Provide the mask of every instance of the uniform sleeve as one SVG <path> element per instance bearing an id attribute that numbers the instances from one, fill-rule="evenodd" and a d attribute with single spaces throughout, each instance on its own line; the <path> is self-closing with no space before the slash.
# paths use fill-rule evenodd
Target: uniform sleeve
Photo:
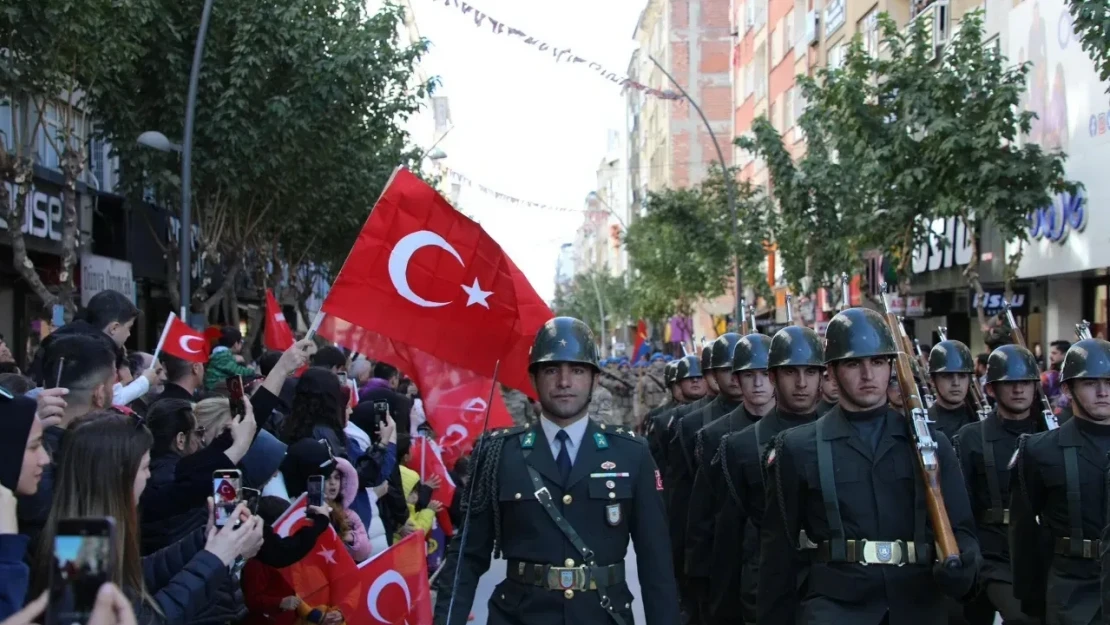
<path id="1" fill-rule="evenodd" d="M 768 457 L 766 496 L 766 510 L 760 535 L 760 559 L 757 604 L 757 623 L 793 623 L 798 601 L 796 590 L 798 575 L 802 565 L 795 542 L 801 528 L 800 515 L 803 488 L 794 459 L 784 446 L 784 438 L 776 438 L 773 454 Z"/>
<path id="2" fill-rule="evenodd" d="M 976 575 L 981 554 L 974 517 L 964 476 L 952 445 L 947 436 L 941 432 L 936 432 L 936 437 L 942 494 L 952 530 L 957 542 L 962 558 L 975 562 L 975 566 L 966 573 L 972 577 Z"/>
<path id="3" fill-rule="evenodd" d="M 658 490 L 656 478 L 658 471 L 645 445 L 639 445 L 641 456 L 634 501 L 635 511 L 631 518 L 630 531 L 636 554 L 638 577 L 648 625 L 673 625 L 680 622 L 678 606 L 679 601 L 669 542 L 660 538 L 667 535 L 667 520 L 662 499 Z"/>
<path id="4" fill-rule="evenodd" d="M 470 489 L 477 489 L 471 508 L 465 512 L 465 522 L 469 524 L 469 530 L 464 531 L 465 526 L 460 526 L 447 547 L 443 569 L 438 581 L 434 618 L 434 625 L 466 625 L 480 577 L 489 569 L 495 536 L 493 507 L 480 499 L 497 497 L 493 490 L 498 469 L 496 465 L 487 467 L 481 466 L 490 456 L 497 457 L 483 449 L 481 455 L 474 464 L 474 475 L 465 489 L 464 501 L 470 501 Z M 503 445 L 502 441 L 482 446 Z M 454 607 L 450 606 L 453 593 L 455 598 Z M 466 536 L 466 545 L 462 545 L 462 536 Z M 448 609 L 452 618 L 448 622 Z"/>
<path id="5" fill-rule="evenodd" d="M 1042 533 L 1037 518 L 1044 508 L 1044 490 L 1039 473 L 1031 462 L 1025 448 L 1029 437 L 1023 436 L 1019 440 L 1016 454 L 1012 462 L 1009 536 L 1014 594 L 1021 599 L 1022 611 L 1035 616 L 1044 616 L 1045 575 L 1048 563 L 1043 561 L 1041 548 L 1030 548 L 1040 545 Z"/>
<path id="6" fill-rule="evenodd" d="M 952 437 L 952 445 L 962 474 L 964 478 L 965 486 L 970 500 L 974 487 L 974 483 L 973 478 L 975 469 L 970 447 L 971 445 L 970 439 L 965 442 L 964 437 L 969 437 L 972 435 L 963 428 Z"/>
<path id="7" fill-rule="evenodd" d="M 687 511 L 685 541 L 685 570 L 689 576 L 699 578 L 708 578 L 712 576 L 710 555 L 711 556 L 716 516 L 714 502 L 713 490 L 709 464 L 709 457 L 713 450 L 703 451 L 702 457 L 695 475 Z M 699 431 L 697 435 L 700 439 L 704 439 L 704 431 Z"/>

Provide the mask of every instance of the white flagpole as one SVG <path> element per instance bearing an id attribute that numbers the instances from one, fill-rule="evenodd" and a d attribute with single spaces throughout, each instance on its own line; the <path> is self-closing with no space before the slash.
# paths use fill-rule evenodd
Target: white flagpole
<path id="1" fill-rule="evenodd" d="M 170 312 L 155 351 L 154 350 L 152 361 L 149 370 L 153 370 L 157 366 L 159 354 L 163 347 L 164 343 L 171 328 L 176 315 L 174 312 Z"/>

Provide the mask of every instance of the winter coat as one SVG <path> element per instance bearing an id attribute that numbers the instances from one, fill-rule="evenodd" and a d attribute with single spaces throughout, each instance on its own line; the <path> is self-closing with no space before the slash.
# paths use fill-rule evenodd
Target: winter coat
<path id="1" fill-rule="evenodd" d="M 341 485 L 336 507 L 340 508 L 346 517 L 348 528 L 352 535 L 352 542 L 348 543 L 344 541 L 349 554 L 356 563 L 364 561 L 372 555 L 371 547 L 365 526 L 357 513 L 348 507 L 354 502 L 359 490 L 358 477 L 353 466 L 346 460 L 342 458 L 337 458 L 337 468 L 341 476 Z"/>
<path id="2" fill-rule="evenodd" d="M 136 597 L 135 589 L 124 589 L 132 599 L 138 625 L 187 625 L 203 622 L 202 615 L 216 599 L 222 586 L 229 578 L 228 569 L 219 558 L 204 549 L 206 538 L 203 528 L 190 534 L 181 540 L 142 559 L 144 584 L 158 611 L 150 605 Z"/>
<path id="3" fill-rule="evenodd" d="M 36 402 L 28 398 L 20 397 L 11 398 L 1 397 L 0 408 L 4 413 L 0 423 L 0 484 L 15 493 L 21 476 L 23 461 L 32 426 L 36 417 Z M 21 609 L 25 603 L 29 580 L 29 569 L 24 560 L 29 541 L 27 537 L 17 534 L 0 534 L 0 622 Z"/>
<path id="4" fill-rule="evenodd" d="M 206 389 L 211 390 L 230 376 L 257 376 L 256 371 L 252 368 L 237 363 L 234 355 L 228 348 L 217 348 L 213 351 L 205 368 L 204 385 Z"/>
<path id="5" fill-rule="evenodd" d="M 416 528 L 424 531 L 425 535 L 430 534 L 435 521 L 435 512 L 427 508 L 417 511 L 415 504 L 407 504 L 409 516 Z M 419 474 L 405 466 L 400 467 L 403 490 L 406 501 L 409 497 L 419 486 Z M 399 534 L 394 540 L 399 540 Z"/>
<path id="6" fill-rule="evenodd" d="M 24 559 L 29 542 L 28 537 L 18 534 L 0 534 L 0 622 L 24 607 L 29 584 L 29 568 Z"/>

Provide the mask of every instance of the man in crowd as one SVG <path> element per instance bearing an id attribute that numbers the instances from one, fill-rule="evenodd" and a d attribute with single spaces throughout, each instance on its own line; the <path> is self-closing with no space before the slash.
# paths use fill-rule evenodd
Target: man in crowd
<path id="1" fill-rule="evenodd" d="M 400 380 L 400 373 L 395 367 L 383 362 L 376 362 L 373 367 L 371 378 L 359 390 L 359 402 L 385 401 L 388 405 L 390 413 L 395 421 L 398 432 L 410 432 L 412 400 L 396 391 L 397 386 Z"/>
<path id="2" fill-rule="evenodd" d="M 198 390 L 202 390 L 206 376 L 206 367 L 204 363 L 189 362 L 162 351 L 160 359 L 165 369 L 166 379 L 163 392 L 158 398 L 174 398 L 195 401 Z"/>

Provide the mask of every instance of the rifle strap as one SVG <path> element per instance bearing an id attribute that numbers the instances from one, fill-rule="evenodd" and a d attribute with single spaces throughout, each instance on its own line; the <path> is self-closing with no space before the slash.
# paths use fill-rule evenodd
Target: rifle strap
<path id="1" fill-rule="evenodd" d="M 821 492 L 830 533 L 829 539 L 830 557 L 830 562 L 843 562 L 847 560 L 847 549 L 834 476 L 835 468 L 833 462 L 831 443 L 824 436 L 826 419 L 818 419 L 816 427 L 817 461 Z"/>
<path id="2" fill-rule="evenodd" d="M 1065 463 L 1065 477 L 1070 535 L 1070 556 L 1075 557 L 1082 557 L 1084 540 L 1080 494 L 1079 472 L 1076 447 L 1064 447 L 1063 451 Z"/>
<path id="3" fill-rule="evenodd" d="M 1003 511 L 1005 507 L 1002 502 L 1000 487 L 996 467 L 996 460 L 993 446 L 986 437 L 986 432 L 987 420 L 979 421 L 982 444 L 982 449 L 986 474 L 986 478 L 991 504 L 991 515 L 996 515 L 1000 519 L 1004 518 Z"/>

